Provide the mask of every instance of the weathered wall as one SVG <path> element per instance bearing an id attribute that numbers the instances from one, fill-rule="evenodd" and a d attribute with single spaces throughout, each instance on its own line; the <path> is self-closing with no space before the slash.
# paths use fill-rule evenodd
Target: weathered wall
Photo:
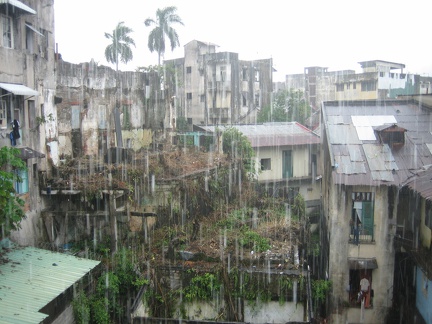
<path id="1" fill-rule="evenodd" d="M 392 304 L 392 293 L 394 266 L 394 258 L 393 241 L 394 233 L 388 217 L 388 195 L 386 186 L 376 187 L 355 187 L 333 186 L 334 190 L 329 193 L 329 200 L 325 202 L 328 209 L 330 246 L 329 265 L 329 274 L 333 290 L 331 294 L 334 306 L 343 303 L 348 303 L 349 272 L 348 257 L 357 258 L 376 258 L 378 265 L 377 269 L 372 270 L 372 278 L 371 287 L 374 291 L 373 307 L 365 311 L 365 322 L 384 322 L 386 314 Z M 374 242 L 356 245 L 347 243 L 350 233 L 350 223 L 352 207 L 352 192 L 374 192 L 375 196 L 374 205 Z M 361 320 L 353 316 L 358 313 L 356 309 L 344 308 L 346 310 L 332 315 L 344 322 L 348 319 Z"/>
<path id="2" fill-rule="evenodd" d="M 110 147 L 120 146 L 137 150 L 148 147 L 154 141 L 153 132 L 164 128 L 166 102 L 163 91 L 159 90 L 160 84 L 156 73 L 132 72 L 117 72 L 106 66 L 98 66 L 95 62 L 76 64 L 60 61 L 57 64 L 57 84 L 56 95 L 62 101 L 57 103 L 55 112 L 58 120 L 58 130 L 54 127 L 50 128 L 50 133 L 55 134 L 49 141 L 57 143 L 59 156 L 63 154 L 75 157 L 82 155 L 90 155 L 102 157 Z M 122 138 L 122 143 L 117 143 L 114 115 L 115 109 L 119 109 Z M 59 158 L 51 154 L 54 164 L 58 164 Z"/>

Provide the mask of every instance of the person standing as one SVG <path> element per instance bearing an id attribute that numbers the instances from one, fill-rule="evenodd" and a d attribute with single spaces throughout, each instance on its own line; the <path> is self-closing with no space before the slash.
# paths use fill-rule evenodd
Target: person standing
<path id="1" fill-rule="evenodd" d="M 360 288 L 363 294 L 365 301 L 365 308 L 368 308 L 370 303 L 370 296 L 369 292 L 370 284 L 369 280 L 365 277 L 363 277 L 360 281 Z"/>

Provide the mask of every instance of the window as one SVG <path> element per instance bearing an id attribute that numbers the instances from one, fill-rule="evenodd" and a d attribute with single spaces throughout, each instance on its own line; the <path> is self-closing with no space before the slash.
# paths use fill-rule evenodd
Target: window
<path id="1" fill-rule="evenodd" d="M 385 75 L 385 72 L 379 72 L 379 76 L 382 77 L 386 76 Z"/>
<path id="2" fill-rule="evenodd" d="M 374 193 L 370 192 L 354 192 L 352 195 L 352 209 L 350 218 L 351 229 L 350 242 L 357 244 L 367 242 L 374 242 Z"/>
<path id="3" fill-rule="evenodd" d="M 257 92 L 257 94 L 255 94 L 255 105 L 256 107 L 260 107 L 260 96 Z"/>
<path id="4" fill-rule="evenodd" d="M 226 79 L 226 66 L 221 66 L 220 69 L 220 81 L 225 81 Z"/>
<path id="5" fill-rule="evenodd" d="M 21 182 L 17 181 L 15 181 L 15 190 L 17 194 L 23 194 L 28 192 L 29 191 L 28 186 L 28 173 L 27 169 L 25 170 L 16 171 L 17 176 L 21 178 Z"/>
<path id="6" fill-rule="evenodd" d="M 263 171 L 267 170 L 271 170 L 271 159 L 269 158 L 264 158 L 263 160 L 262 158 L 260 162 L 261 166 L 261 170 Z"/>
<path id="7" fill-rule="evenodd" d="M 340 92 L 343 91 L 344 91 L 344 84 L 336 84 L 336 91 Z"/>
<path id="8" fill-rule="evenodd" d="M 346 89 L 349 90 L 350 88 L 350 83 L 347 83 L 347 85 Z"/>
<path id="9" fill-rule="evenodd" d="M 186 73 L 189 74 L 191 73 L 192 68 L 193 67 L 189 66 L 187 67 L 186 68 Z"/>
<path id="10" fill-rule="evenodd" d="M 242 94 L 242 101 L 243 105 L 242 103 L 243 106 L 247 106 L 247 99 L 245 94 Z"/>
<path id="11" fill-rule="evenodd" d="M 200 98 L 200 102 L 203 103 L 205 102 L 205 95 L 201 95 Z"/>
<path id="12" fill-rule="evenodd" d="M 0 100 L 0 128 L 4 129 L 7 128 L 7 104 L 5 100 Z"/>
<path id="13" fill-rule="evenodd" d="M 1 16 L 2 20 L 1 26 L 2 38 L 2 46 L 7 48 L 11 48 L 13 47 L 12 32 L 13 28 L 12 27 L 12 18 L 7 16 Z"/>
<path id="14" fill-rule="evenodd" d="M 242 79 L 243 81 L 247 81 L 247 67 L 243 67 L 242 72 Z"/>
<path id="15" fill-rule="evenodd" d="M 353 85 L 353 89 L 356 89 L 356 83 L 354 81 Z"/>
<path id="16" fill-rule="evenodd" d="M 376 89 L 376 82 L 373 80 L 369 80 L 371 81 L 362 81 L 361 84 L 361 91 L 375 91 Z"/>
<path id="17" fill-rule="evenodd" d="M 192 93 L 188 92 L 190 93 L 187 93 L 187 99 L 190 100 L 192 99 Z"/>
<path id="18" fill-rule="evenodd" d="M 260 77 L 259 72 L 258 70 L 255 70 L 255 82 L 259 82 L 260 81 Z"/>

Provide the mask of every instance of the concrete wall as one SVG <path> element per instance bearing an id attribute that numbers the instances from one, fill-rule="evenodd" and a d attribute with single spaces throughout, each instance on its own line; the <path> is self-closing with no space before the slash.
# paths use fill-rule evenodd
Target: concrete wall
<path id="1" fill-rule="evenodd" d="M 173 103 L 178 117 L 184 117 L 192 124 L 217 124 L 248 123 L 256 121 L 257 108 L 270 105 L 272 89 L 272 59 L 267 59 L 252 61 L 241 61 L 237 53 L 226 52 L 216 53 L 215 45 L 194 40 L 185 45 L 185 58 L 165 61 L 167 79 L 171 83 L 167 86 L 172 90 L 175 97 Z M 246 104 L 242 101 L 246 98 Z"/>
<path id="2" fill-rule="evenodd" d="M 51 112 L 54 105 L 55 82 L 54 63 L 55 59 L 54 0 L 28 0 L 22 2 L 34 10 L 37 14 L 23 13 L 13 17 L 13 48 L 5 48 L 0 45 L 0 83 L 15 83 L 24 85 L 38 92 L 38 96 L 13 96 L 8 95 L 2 98 L 8 97 L 11 112 L 8 116 L 8 124 L 15 118 L 19 118 L 21 130 L 21 137 L 18 143 L 18 147 L 29 147 L 41 153 L 46 153 L 45 138 L 48 134 L 44 123 L 39 125 L 37 121 L 45 118 Z M 20 245 L 36 245 L 41 236 L 39 215 L 44 206 L 40 198 L 39 183 L 42 174 L 47 168 L 46 158 L 33 158 L 25 161 L 28 169 L 29 192 L 20 196 L 25 202 L 26 218 L 22 221 L 20 230 L 11 234 L 11 238 Z M 11 146 L 9 137 L 10 129 L 0 129 L 0 146 Z M 41 31 L 44 37 L 27 28 L 25 24 L 29 24 L 34 28 Z M 27 36 L 31 40 L 28 47 L 26 40 Z"/>
<path id="3" fill-rule="evenodd" d="M 293 178 L 310 177 L 311 175 L 311 166 L 310 155 L 314 153 L 318 154 L 318 152 L 314 152 L 309 146 L 284 146 L 280 147 L 262 147 L 258 149 L 255 149 L 256 156 L 255 157 L 257 163 L 257 167 L 260 167 L 260 160 L 262 159 L 271 158 L 271 170 L 261 170 L 258 176 L 259 181 L 278 180 L 283 179 L 283 161 L 282 152 L 285 150 L 292 150 Z"/>
<path id="4" fill-rule="evenodd" d="M 365 323 L 383 322 L 387 312 L 392 305 L 393 288 L 394 258 L 393 242 L 394 230 L 390 223 L 388 215 L 388 195 L 386 186 L 378 187 L 357 187 L 333 186 L 333 190 L 329 192 L 325 201 L 326 210 L 328 214 L 328 232 L 330 245 L 329 264 L 329 274 L 333 290 L 331 294 L 333 307 L 348 302 L 349 272 L 348 257 L 355 258 L 376 258 L 378 265 L 377 269 L 372 270 L 372 280 L 371 287 L 374 291 L 373 307 L 365 310 Z M 352 192 L 371 192 L 375 193 L 374 208 L 374 242 L 356 245 L 348 243 L 352 205 Z M 332 314 L 333 318 L 337 318 L 342 322 L 355 322 L 360 320 L 356 318 L 357 310 L 343 307 L 341 311 Z"/>
<path id="5" fill-rule="evenodd" d="M 155 130 L 163 130 L 169 104 L 160 88 L 159 79 L 155 73 L 131 72 L 117 72 L 106 66 L 98 66 L 95 62 L 76 64 L 60 61 L 57 64 L 57 81 L 56 96 L 61 99 L 53 112 L 56 116 L 58 128 L 53 125 L 48 132 L 54 135 L 49 138 L 51 147 L 58 146 L 57 155 L 70 155 L 74 158 L 83 155 L 99 156 L 106 152 L 109 147 L 120 146 L 137 150 L 148 147 L 154 141 L 153 134 Z M 115 130 L 114 115 L 115 109 L 119 109 L 122 138 L 122 143 L 117 142 Z M 49 155 L 56 166 L 60 159 L 54 154 Z M 118 82 L 119 87 L 115 87 Z"/>

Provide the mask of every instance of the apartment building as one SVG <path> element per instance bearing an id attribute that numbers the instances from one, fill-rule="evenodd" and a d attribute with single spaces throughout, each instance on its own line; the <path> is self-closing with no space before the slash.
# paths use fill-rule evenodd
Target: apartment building
<path id="1" fill-rule="evenodd" d="M 0 146 L 13 146 L 21 150 L 21 157 L 27 164 L 28 170 L 20 174 L 24 182 L 15 184 L 16 191 L 25 202 L 25 212 L 27 217 L 21 223 L 22 229 L 18 232 L 12 233 L 12 237 L 21 244 L 30 245 L 36 242 L 38 234 L 36 229 L 38 220 L 37 216 L 42 206 L 39 202 L 39 190 L 33 190 L 38 188 L 40 178 L 46 170 L 45 149 L 46 126 L 54 121 L 55 117 L 52 113 L 54 104 L 55 83 L 54 70 L 55 51 L 54 38 L 54 0 L 29 1 L 7 0 L 0 3 L 0 56 Z M 13 121 L 19 128 L 19 136 L 10 137 Z"/>
<path id="2" fill-rule="evenodd" d="M 174 118 L 184 118 L 191 127 L 195 124 L 207 125 L 212 124 L 230 124 L 255 122 L 257 112 L 260 108 L 271 104 L 272 82 L 272 59 L 267 59 L 250 61 L 240 60 L 238 53 L 216 51 L 217 45 L 194 40 L 184 46 L 184 58 L 164 61 L 165 70 L 167 75 L 167 86 L 174 90 L 172 105 L 175 111 Z"/>
<path id="3" fill-rule="evenodd" d="M 432 164 L 432 136 L 430 130 L 431 110 L 417 101 L 403 100 L 363 100 L 361 101 L 340 101 L 324 102 L 322 110 L 324 171 L 323 184 L 323 244 L 328 244 L 328 263 L 324 264 L 332 284 L 332 291 L 330 299 L 330 312 L 334 322 L 384 323 L 391 308 L 397 302 L 394 298 L 394 275 L 397 264 L 394 242 L 403 227 L 415 235 L 419 228 L 415 222 L 405 220 L 417 212 L 409 208 L 408 200 L 404 199 L 401 189 L 404 185 L 412 180 L 412 176 Z M 364 298 L 359 299 L 359 294 L 362 290 Z"/>
<path id="4" fill-rule="evenodd" d="M 401 95 L 430 94 L 432 90 L 432 77 L 428 77 L 404 72 L 405 64 L 391 62 L 380 60 L 367 61 L 359 62 L 362 72 L 358 74 L 353 70 L 329 71 L 327 67 L 306 67 L 303 74 L 294 74 L 286 76 L 286 87 L 302 90 L 313 108 L 319 109 L 321 102 L 325 101 L 340 100 L 374 100 L 393 99 Z"/>

